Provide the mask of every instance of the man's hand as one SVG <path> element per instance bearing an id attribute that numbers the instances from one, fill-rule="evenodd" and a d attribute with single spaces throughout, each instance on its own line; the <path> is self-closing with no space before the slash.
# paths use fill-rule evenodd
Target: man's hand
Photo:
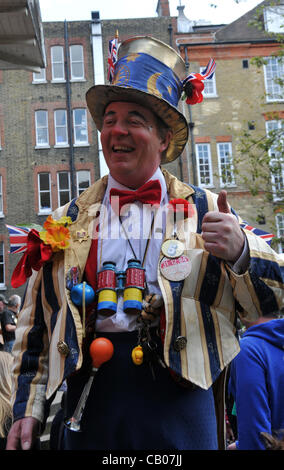
<path id="1" fill-rule="evenodd" d="M 30 450 L 34 445 L 37 438 L 39 437 L 40 423 L 38 420 L 32 417 L 28 417 L 16 421 L 12 426 L 9 433 L 7 440 L 6 450 Z"/>
<path id="2" fill-rule="evenodd" d="M 219 194 L 217 202 L 219 211 L 212 211 L 205 214 L 202 223 L 202 237 L 205 243 L 204 244 L 206 250 L 213 255 L 221 259 L 234 263 L 238 260 L 244 248 L 245 236 L 240 227 L 237 219 L 230 211 L 227 201 L 227 192 L 223 190 Z"/>

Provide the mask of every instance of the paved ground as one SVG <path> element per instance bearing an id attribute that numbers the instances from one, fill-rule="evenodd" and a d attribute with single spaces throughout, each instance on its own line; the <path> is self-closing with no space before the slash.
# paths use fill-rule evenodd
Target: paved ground
<path id="1" fill-rule="evenodd" d="M 45 450 L 49 450 L 50 449 L 49 445 L 51 424 L 56 413 L 60 407 L 61 400 L 63 393 L 63 391 L 58 391 L 52 404 L 50 408 L 50 412 L 46 425 L 45 430 L 43 434 L 40 439 L 41 443 L 41 449 Z"/>

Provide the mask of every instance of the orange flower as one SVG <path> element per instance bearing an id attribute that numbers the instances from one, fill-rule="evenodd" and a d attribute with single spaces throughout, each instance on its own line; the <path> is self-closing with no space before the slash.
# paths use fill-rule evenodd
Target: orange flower
<path id="1" fill-rule="evenodd" d="M 46 220 L 43 226 L 46 230 L 47 230 L 54 227 L 63 226 L 65 227 L 71 224 L 72 222 L 71 218 L 66 216 L 61 217 L 59 220 L 57 220 L 53 219 L 51 215 L 49 215 Z"/>
<path id="2" fill-rule="evenodd" d="M 46 244 L 51 246 L 53 252 L 57 252 L 61 250 L 63 250 L 69 247 L 69 242 L 70 236 L 69 229 L 66 227 L 59 225 L 48 228 L 49 229 L 44 232 L 40 232 L 40 237 L 42 241 Z"/>

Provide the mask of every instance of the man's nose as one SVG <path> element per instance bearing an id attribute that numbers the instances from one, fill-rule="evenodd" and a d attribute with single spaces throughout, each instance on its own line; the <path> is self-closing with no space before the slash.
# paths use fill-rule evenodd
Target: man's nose
<path id="1" fill-rule="evenodd" d="M 121 121 L 117 121 L 112 127 L 112 130 L 111 128 L 112 135 L 117 136 L 123 135 L 124 136 L 128 135 L 129 132 L 127 124 Z"/>

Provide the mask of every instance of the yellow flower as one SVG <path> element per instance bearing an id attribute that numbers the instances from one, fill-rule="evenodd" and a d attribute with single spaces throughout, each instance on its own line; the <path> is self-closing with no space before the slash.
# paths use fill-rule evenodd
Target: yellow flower
<path id="1" fill-rule="evenodd" d="M 68 225 L 72 225 L 72 221 L 70 217 L 63 216 L 58 220 L 53 220 L 52 216 L 48 216 L 43 226 L 45 230 L 40 232 L 39 233 L 40 239 L 47 245 L 51 245 L 52 251 L 57 252 L 65 249 L 69 247 L 70 231 L 69 233 Z"/>
<path id="2" fill-rule="evenodd" d="M 45 231 L 39 233 L 41 240 L 46 244 L 51 246 L 52 250 L 52 251 L 57 252 L 61 250 L 63 250 L 69 247 L 69 243 L 70 235 L 69 230 L 68 228 L 61 225 L 57 225 L 59 226 L 54 226 L 49 228 Z"/>

